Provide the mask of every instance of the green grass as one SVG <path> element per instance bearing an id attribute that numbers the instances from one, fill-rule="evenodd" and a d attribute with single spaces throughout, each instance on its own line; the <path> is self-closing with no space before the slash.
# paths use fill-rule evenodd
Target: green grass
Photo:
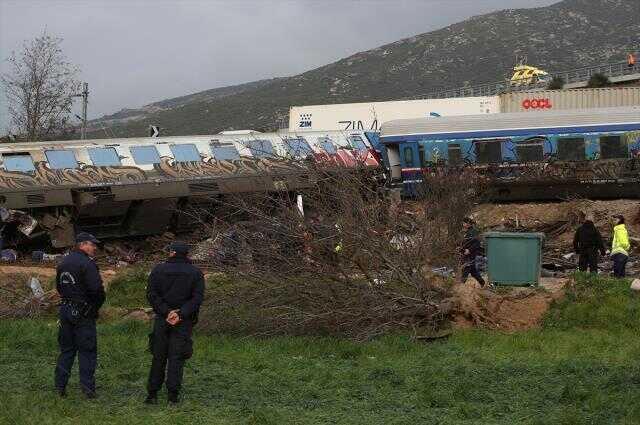
<path id="1" fill-rule="evenodd" d="M 137 308 L 146 304 L 146 287 L 148 275 L 148 270 L 145 268 L 133 268 L 118 274 L 109 285 L 107 301 L 108 305 L 129 308 Z"/>
<path id="2" fill-rule="evenodd" d="M 68 400 L 56 399 L 51 389 L 56 350 L 56 323 L 46 320 L 0 322 L 0 423 L 37 424 L 153 424 L 157 423 L 258 424 L 640 424 L 640 342 L 638 331 L 640 301 L 627 291 L 628 282 L 591 280 L 580 275 L 575 289 L 548 314 L 544 328 L 510 335 L 485 331 L 458 331 L 449 339 L 427 344 L 412 342 L 407 336 L 393 335 L 365 344 L 327 338 L 275 338 L 262 340 L 196 335 L 196 351 L 185 372 L 185 402 L 174 408 L 166 406 L 163 398 L 158 406 L 148 407 L 141 404 L 150 357 L 144 350 L 148 325 L 130 322 L 114 322 L 99 324 L 100 364 L 97 377 L 101 399 L 91 402 L 81 399 L 75 371 Z"/>

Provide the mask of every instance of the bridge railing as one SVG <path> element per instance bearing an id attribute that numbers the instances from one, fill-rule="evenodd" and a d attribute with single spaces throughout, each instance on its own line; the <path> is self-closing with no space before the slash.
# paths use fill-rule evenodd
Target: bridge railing
<path id="1" fill-rule="evenodd" d="M 512 86 L 509 79 L 501 81 L 470 86 L 465 86 L 457 88 L 440 90 L 434 91 L 425 95 L 411 97 L 411 99 L 438 98 L 465 97 L 472 97 L 493 96 L 509 92 L 541 89 L 545 88 L 549 84 L 545 82 L 518 86 Z M 611 78 L 625 75 L 640 74 L 640 64 L 630 68 L 626 62 L 611 63 L 574 69 L 573 70 L 558 72 L 551 72 L 549 76 L 549 80 L 559 76 L 568 84 L 588 81 L 592 75 L 599 73 L 603 74 Z"/>

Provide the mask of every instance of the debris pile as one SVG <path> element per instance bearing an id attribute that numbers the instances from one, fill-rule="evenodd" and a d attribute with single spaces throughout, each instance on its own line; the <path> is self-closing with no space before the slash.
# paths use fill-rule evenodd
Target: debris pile
<path id="1" fill-rule="evenodd" d="M 20 232 L 26 236 L 30 235 L 36 227 L 38 223 L 35 219 L 23 211 L 8 209 L 0 207 L 0 223 L 3 223 L 3 225 L 15 225 Z M 0 242 L 0 248 L 2 247 Z"/>
<path id="2" fill-rule="evenodd" d="M 0 318 L 16 318 L 35 317 L 54 308 L 59 303 L 59 297 L 56 291 L 52 289 L 44 290 L 41 278 L 34 276 L 30 276 L 23 274 L 6 274 L 2 273 L 0 277 L 2 281 L 0 287 Z"/>
<path id="3" fill-rule="evenodd" d="M 543 275 L 559 277 L 565 276 L 577 269 L 578 257 L 573 252 L 573 242 L 574 232 L 587 215 L 594 217 L 594 223 L 601 233 L 607 246 L 611 243 L 612 226 L 611 217 L 615 214 L 621 214 L 627 217 L 627 226 L 632 244 L 632 249 L 627 269 L 628 276 L 640 276 L 640 202 L 635 200 L 593 201 L 579 200 L 560 203 L 522 204 L 486 204 L 479 206 L 473 216 L 485 231 L 534 232 L 544 233 L 546 237 L 543 250 Z M 600 268 L 605 275 L 612 271 L 612 263 L 607 257 L 600 260 Z"/>

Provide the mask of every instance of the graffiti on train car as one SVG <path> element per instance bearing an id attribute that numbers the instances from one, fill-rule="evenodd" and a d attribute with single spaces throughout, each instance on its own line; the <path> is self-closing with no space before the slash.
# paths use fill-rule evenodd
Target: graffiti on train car
<path id="1" fill-rule="evenodd" d="M 640 159 L 640 131 L 632 131 L 625 134 L 626 143 L 629 145 L 632 158 L 636 158 Z"/>
<path id="2" fill-rule="evenodd" d="M 491 179 L 522 182 L 553 182 L 587 180 L 614 180 L 629 177 L 640 177 L 640 164 L 633 160 L 608 160 L 573 162 L 562 161 L 539 163 L 523 163 L 503 165 L 499 164 L 484 166 L 474 166 L 473 168 Z"/>
<path id="3" fill-rule="evenodd" d="M 200 161 L 180 162 L 168 156 L 164 156 L 159 163 L 154 165 L 155 170 L 166 176 L 175 178 L 194 177 L 199 177 L 205 175 L 217 176 L 228 175 L 240 175 L 290 172 L 301 169 L 302 165 L 297 162 L 279 158 L 251 158 L 245 157 L 235 160 L 223 161 L 219 161 L 209 157 L 204 158 Z"/>
<path id="4" fill-rule="evenodd" d="M 128 166 L 97 166 L 80 163 L 78 169 L 51 169 L 46 162 L 43 161 L 34 163 L 35 172 L 4 171 L 0 169 L 0 188 L 7 189 L 19 189 L 43 186 L 84 185 L 98 182 L 103 183 L 139 182 L 146 180 L 146 173 L 142 170 L 136 167 Z"/>
<path id="5" fill-rule="evenodd" d="M 7 171 L 0 169 L 0 189 L 23 189 L 41 186 L 64 186 L 83 185 L 95 183 L 137 183 L 148 179 L 147 173 L 142 169 L 132 166 L 96 166 L 79 163 L 78 169 L 51 169 L 46 162 L 38 162 L 34 164 L 35 171 L 31 172 Z M 181 162 L 165 155 L 158 164 L 154 164 L 154 170 L 163 177 L 176 178 L 228 175 L 232 176 L 257 174 L 294 172 L 302 170 L 304 164 L 300 161 L 293 161 L 282 158 L 254 158 L 244 157 L 236 160 L 224 161 L 219 161 L 209 157 L 205 158 L 201 161 Z"/>

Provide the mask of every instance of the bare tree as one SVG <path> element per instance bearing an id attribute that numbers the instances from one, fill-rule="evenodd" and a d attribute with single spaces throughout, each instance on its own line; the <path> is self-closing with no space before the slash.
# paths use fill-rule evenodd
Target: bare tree
<path id="1" fill-rule="evenodd" d="M 80 84 L 76 77 L 80 69 L 67 61 L 61 49 L 62 39 L 45 34 L 28 42 L 26 40 L 20 53 L 13 52 L 7 60 L 9 64 L 9 71 L 0 77 L 5 90 L 8 102 L 8 108 L 11 120 L 12 130 L 30 141 L 36 141 L 62 130 L 67 124 L 72 105 L 72 96 L 78 92 Z"/>
<path id="2" fill-rule="evenodd" d="M 417 335 L 436 331 L 445 325 L 451 302 L 450 282 L 447 277 L 457 265 L 462 220 L 478 200 L 484 184 L 475 174 L 459 170 L 431 173 L 415 189 L 421 196 L 409 205 L 384 193 L 376 182 L 376 171 L 363 167 L 339 169 L 309 164 L 303 175 L 311 184 L 298 192 L 304 201 L 304 217 L 299 211 L 296 196 L 287 191 L 244 194 L 221 200 L 217 208 L 198 212 L 203 221 L 209 223 L 210 244 L 201 245 L 193 258 L 208 269 L 223 272 L 234 283 L 204 304 L 201 318 L 205 329 L 215 332 L 236 332 L 257 335 L 290 334 L 329 334 L 361 339 L 368 339 L 394 329 L 410 329 Z"/>

